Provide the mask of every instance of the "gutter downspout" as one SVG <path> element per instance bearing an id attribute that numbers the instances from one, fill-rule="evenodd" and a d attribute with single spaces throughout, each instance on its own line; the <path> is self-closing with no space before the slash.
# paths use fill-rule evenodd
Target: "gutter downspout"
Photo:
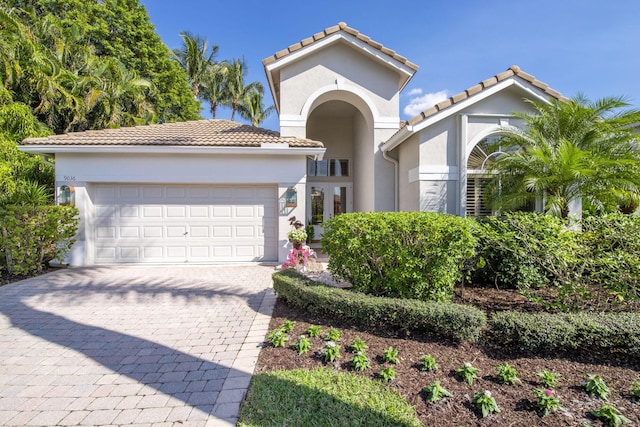
<path id="1" fill-rule="evenodd" d="M 397 213 L 399 210 L 399 161 L 389 156 L 387 152 L 383 148 L 385 143 L 380 143 L 379 147 L 381 152 L 384 159 L 394 165 L 394 208 Z"/>

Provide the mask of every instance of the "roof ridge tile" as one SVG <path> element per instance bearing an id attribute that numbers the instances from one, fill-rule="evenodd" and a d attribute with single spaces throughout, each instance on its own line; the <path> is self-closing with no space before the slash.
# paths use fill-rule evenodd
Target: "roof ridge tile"
<path id="1" fill-rule="evenodd" d="M 508 69 L 482 81 L 448 98 L 425 110 L 405 121 L 403 127 L 407 124 L 414 125 L 429 117 L 434 115 L 443 110 L 464 100 L 472 97 L 480 93 L 484 90 L 500 82 L 508 79 L 514 77 L 520 78 L 550 96 L 559 100 L 568 100 L 561 93 L 551 88 L 545 83 L 537 79 L 532 75 L 523 71 L 518 65 L 512 65 Z"/>

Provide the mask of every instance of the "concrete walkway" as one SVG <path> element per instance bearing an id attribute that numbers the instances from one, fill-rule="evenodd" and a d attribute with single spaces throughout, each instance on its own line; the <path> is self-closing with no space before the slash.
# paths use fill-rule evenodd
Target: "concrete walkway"
<path id="1" fill-rule="evenodd" d="M 0 426 L 42 425 L 228 426 L 236 424 L 240 404 L 246 392 L 270 319 L 275 299 L 271 283 L 272 266 L 192 266 L 150 267 L 126 266 L 60 270 L 40 277 L 0 287 Z"/>

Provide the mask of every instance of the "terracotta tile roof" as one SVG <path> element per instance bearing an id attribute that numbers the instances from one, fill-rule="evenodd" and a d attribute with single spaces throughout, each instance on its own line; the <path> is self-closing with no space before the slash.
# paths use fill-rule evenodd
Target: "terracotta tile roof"
<path id="1" fill-rule="evenodd" d="M 307 139 L 282 137 L 277 132 L 231 121 L 219 119 L 215 120 L 203 120 L 171 123 L 88 131 L 56 135 L 42 138 L 28 138 L 23 141 L 23 145 L 87 145 L 178 146 L 209 146 L 232 147 L 260 147 L 263 143 L 276 144 L 286 144 L 294 148 L 323 148 L 322 142 Z"/>
<path id="2" fill-rule="evenodd" d="M 407 60 L 407 58 L 386 47 L 367 36 L 361 33 L 357 30 L 348 26 L 344 21 L 328 28 L 286 48 L 263 60 L 263 65 L 266 66 L 300 49 L 318 41 L 335 33 L 342 31 L 354 37 L 368 45 L 376 49 L 413 70 L 417 71 L 419 67 L 415 64 Z"/>
<path id="3" fill-rule="evenodd" d="M 403 128 L 406 124 L 414 125 L 431 116 L 481 92 L 482 91 L 507 79 L 515 76 L 525 81 L 550 96 L 560 100 L 569 100 L 559 92 L 551 88 L 546 84 L 538 80 L 532 75 L 521 70 L 519 66 L 513 65 L 505 71 L 481 82 L 443 101 L 413 117 L 402 124 Z"/>

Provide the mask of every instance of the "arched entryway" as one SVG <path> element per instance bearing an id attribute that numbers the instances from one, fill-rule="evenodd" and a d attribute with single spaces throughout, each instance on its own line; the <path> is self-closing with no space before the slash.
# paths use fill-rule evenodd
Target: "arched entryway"
<path id="1" fill-rule="evenodd" d="M 306 124 L 306 138 L 322 141 L 326 149 L 323 160 L 308 159 L 307 168 L 307 220 L 315 229 L 315 239 L 319 238 L 323 230 L 322 223 L 335 215 L 355 211 L 372 210 L 370 206 L 373 195 L 373 160 L 374 156 L 373 131 L 370 119 L 367 120 L 363 111 L 352 103 L 342 99 L 332 99 L 331 94 L 325 94 L 325 99 L 319 101 L 309 114 Z M 338 97 L 339 93 L 334 93 L 332 97 Z M 344 92 L 340 96 L 344 99 Z"/>

